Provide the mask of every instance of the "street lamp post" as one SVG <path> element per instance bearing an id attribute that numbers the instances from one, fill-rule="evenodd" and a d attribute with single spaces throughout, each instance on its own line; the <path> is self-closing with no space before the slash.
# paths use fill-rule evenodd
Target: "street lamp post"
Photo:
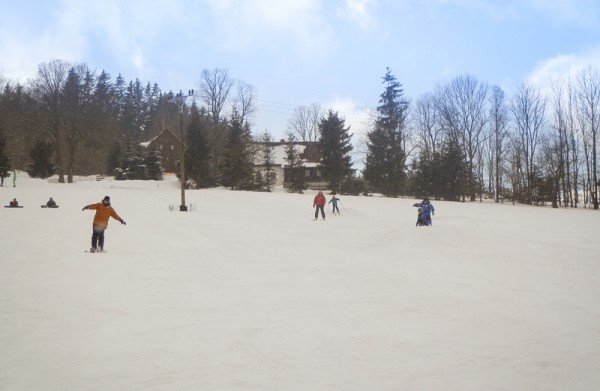
<path id="1" fill-rule="evenodd" d="M 174 101 L 179 105 L 180 121 L 180 171 L 181 193 L 181 200 L 180 211 L 187 211 L 188 209 L 186 205 L 185 198 L 185 185 L 186 181 L 185 172 L 185 151 L 184 142 L 183 119 L 183 111 L 185 104 L 187 98 L 194 96 L 194 90 L 189 90 L 187 94 L 183 94 L 181 91 L 174 96 Z"/>

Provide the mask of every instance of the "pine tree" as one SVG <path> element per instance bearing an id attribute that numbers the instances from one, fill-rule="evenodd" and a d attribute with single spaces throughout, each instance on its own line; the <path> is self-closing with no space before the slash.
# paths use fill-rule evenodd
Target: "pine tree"
<path id="1" fill-rule="evenodd" d="M 352 148 L 351 140 L 352 134 L 349 133 L 349 127 L 345 127 L 345 120 L 336 112 L 329 110 L 327 117 L 322 118 L 319 124 L 320 139 L 319 140 L 319 147 L 322 156 L 321 165 L 323 172 L 323 177 L 330 182 L 330 187 L 333 193 L 337 193 L 344 179 L 353 173 L 350 152 Z"/>
<path id="2" fill-rule="evenodd" d="M 145 163 L 147 175 L 147 179 L 152 180 L 163 180 L 163 170 L 161 164 L 161 159 L 162 161 L 161 155 L 153 145 L 148 152 L 145 158 Z"/>
<path id="3" fill-rule="evenodd" d="M 121 166 L 115 170 L 115 179 L 120 180 L 142 180 L 147 179 L 148 176 L 145 161 L 139 148 L 140 147 L 133 147 L 129 143 L 122 158 Z"/>
<path id="4" fill-rule="evenodd" d="M 214 186 L 214 179 L 211 175 L 210 158 L 210 149 L 206 137 L 206 128 L 207 122 L 205 118 L 194 103 L 191 108 L 191 113 L 190 122 L 187 129 L 187 141 L 185 162 L 187 178 L 194 182 L 195 186 L 199 188 L 204 188 Z"/>
<path id="5" fill-rule="evenodd" d="M 35 178 L 40 178 L 44 179 L 53 175 L 55 171 L 54 165 L 51 160 L 54 149 L 52 144 L 43 140 L 38 140 L 34 145 L 30 151 L 30 155 L 32 163 L 28 165 L 27 171 L 30 177 Z"/>
<path id="6" fill-rule="evenodd" d="M 3 186 L 4 178 L 9 177 L 10 175 L 10 160 L 9 156 L 5 153 L 6 143 L 6 139 L 4 135 L 3 129 L 0 129 L 0 186 Z"/>
<path id="7" fill-rule="evenodd" d="M 117 168 L 122 167 L 122 158 L 123 152 L 121 146 L 118 142 L 115 142 L 111 148 L 107 160 L 107 171 L 108 175 L 113 176 L 117 176 Z"/>
<path id="8" fill-rule="evenodd" d="M 466 158 L 458 142 L 451 139 L 444 145 L 441 156 L 435 170 L 431 175 L 437 183 L 439 195 L 447 200 L 459 201 L 461 197 L 467 192 L 469 185 L 469 170 Z"/>
<path id="9" fill-rule="evenodd" d="M 403 98 L 403 90 L 401 85 L 388 67 L 386 74 L 383 78 L 383 82 L 386 86 L 384 91 L 381 95 L 377 109 L 378 116 L 373 129 L 367 136 L 367 152 L 365 168 L 363 174 L 372 189 L 387 196 L 397 196 L 401 194 L 406 176 L 405 165 L 406 156 L 404 145 L 406 141 L 405 133 L 405 126 L 408 104 Z"/>
<path id="10" fill-rule="evenodd" d="M 266 130 L 262 137 L 263 147 L 262 151 L 263 157 L 263 162 L 265 167 L 264 174 L 265 175 L 261 175 L 262 185 L 259 190 L 263 189 L 268 192 L 271 192 L 276 182 L 276 174 L 274 168 L 274 153 L 270 145 L 272 142 L 272 138 L 269 132 Z"/>
<path id="11" fill-rule="evenodd" d="M 251 148 L 251 136 L 249 126 L 242 123 L 238 114 L 234 109 L 228 128 L 228 135 L 225 146 L 224 157 L 222 168 L 222 175 L 223 185 L 230 187 L 233 190 L 246 190 L 252 188 L 253 178 L 253 154 Z"/>
<path id="12" fill-rule="evenodd" d="M 295 193 L 302 193 L 307 187 L 306 179 L 304 173 L 304 165 L 297 149 L 295 136 L 290 132 L 288 135 L 288 143 L 285 148 L 287 167 L 287 181 L 284 182 L 284 186 L 288 192 Z"/>

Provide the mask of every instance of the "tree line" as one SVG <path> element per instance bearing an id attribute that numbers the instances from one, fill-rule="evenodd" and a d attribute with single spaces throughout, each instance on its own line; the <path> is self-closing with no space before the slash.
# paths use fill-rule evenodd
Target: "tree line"
<path id="1" fill-rule="evenodd" d="M 359 193 L 375 192 L 392 197 L 407 195 L 459 201 L 493 198 L 496 202 L 507 201 L 568 207 L 589 206 L 598 209 L 598 130 L 600 126 L 600 72 L 591 67 L 582 70 L 573 78 L 555 82 L 549 92 L 542 92 L 532 85 L 522 84 L 509 99 L 500 87 L 482 82 L 471 75 L 461 75 L 438 85 L 412 102 L 406 98 L 401 84 L 389 68 L 382 78 L 383 89 L 364 143 L 364 169 L 357 173 L 352 166 L 352 134 L 343 117 L 333 109 L 323 113 L 318 105 L 298 106 L 289 121 L 287 132 L 288 146 L 286 150 L 290 180 L 286 185 L 291 192 L 306 189 L 302 162 L 296 147 L 297 141 L 317 141 L 322 156 L 321 169 L 333 192 Z M 39 64 L 37 76 L 24 85 L 0 78 L 0 172 L 4 166 L 41 172 L 40 176 L 58 174 L 59 182 L 72 182 L 73 176 L 106 173 L 120 178 L 158 179 L 162 173 L 155 163 L 160 160 L 157 150 L 142 151 L 140 145 L 165 129 L 184 135 L 186 146 L 186 172 L 189 185 L 197 187 L 227 186 L 232 189 L 271 190 L 274 182 L 271 151 L 265 146 L 273 140 L 268 131 L 256 137 L 252 133 L 252 117 L 255 112 L 256 89 L 249 83 L 233 80 L 226 69 L 206 69 L 201 72 L 195 100 L 190 104 L 178 102 L 176 93 L 162 91 L 156 83 L 143 83 L 138 79 L 127 81 L 119 74 L 114 80 L 105 70 L 97 74 L 85 64 L 73 64 L 60 60 Z M 257 153 L 263 157 L 266 169 L 259 172 L 252 168 Z M 262 141 L 263 149 L 257 149 L 254 141 Z"/>

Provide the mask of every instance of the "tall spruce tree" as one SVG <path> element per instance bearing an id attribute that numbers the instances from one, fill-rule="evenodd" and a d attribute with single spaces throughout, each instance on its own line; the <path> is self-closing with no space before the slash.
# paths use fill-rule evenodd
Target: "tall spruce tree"
<path id="1" fill-rule="evenodd" d="M 54 165 L 51 161 L 52 155 L 54 151 L 54 147 L 52 143 L 47 142 L 43 140 L 38 140 L 34 145 L 30 151 L 30 155 L 32 162 L 28 166 L 27 172 L 31 178 L 40 178 L 44 179 L 53 175 L 55 171 Z"/>
<path id="2" fill-rule="evenodd" d="M 3 186 L 4 178 L 9 177 L 10 175 L 10 159 L 5 150 L 6 148 L 6 139 L 4 134 L 3 129 L 0 129 L 0 186 Z"/>
<path id="3" fill-rule="evenodd" d="M 385 89 L 381 95 L 377 109 L 378 113 L 373 129 L 367 136 L 367 152 L 365 168 L 363 174 L 372 189 L 385 195 L 393 197 L 401 194 L 406 175 L 405 168 L 406 155 L 404 145 L 406 141 L 405 130 L 405 125 L 408 108 L 408 102 L 403 99 L 403 90 L 401 85 L 391 71 L 388 67 L 386 74 L 383 78 Z"/>
<path id="4" fill-rule="evenodd" d="M 264 190 L 271 193 L 276 182 L 276 174 L 274 168 L 274 152 L 272 148 L 271 149 L 272 138 L 269 132 L 265 131 L 262 137 L 263 148 L 262 149 L 263 162 L 265 167 L 264 173 L 262 175 L 262 189 L 258 190 Z"/>
<path id="5" fill-rule="evenodd" d="M 304 172 L 304 165 L 297 148 L 297 140 L 293 133 L 288 133 L 288 143 L 285 148 L 286 158 L 287 179 L 284 183 L 284 186 L 288 192 L 295 193 L 302 193 L 307 187 L 306 178 Z"/>
<path id="6" fill-rule="evenodd" d="M 199 188 L 206 188 L 214 185 L 214 179 L 211 174 L 210 157 L 210 148 L 207 141 L 206 136 L 208 120 L 194 103 L 191 107 L 190 114 L 190 122 L 187 129 L 187 135 L 186 140 L 187 144 L 185 161 L 186 169 L 186 174 L 189 179 L 194 182 L 195 186 Z"/>
<path id="7" fill-rule="evenodd" d="M 251 148 L 251 136 L 249 126 L 243 123 L 238 113 L 235 109 L 232 114 L 228 128 L 228 135 L 225 146 L 224 157 L 222 168 L 222 175 L 223 185 L 230 187 L 233 190 L 246 190 L 252 188 L 253 178 L 253 152 Z"/>
<path id="8" fill-rule="evenodd" d="M 323 177 L 330 182 L 330 187 L 333 193 L 337 193 L 344 180 L 353 173 L 350 153 L 352 149 L 351 139 L 352 135 L 349 132 L 350 128 L 345 126 L 345 119 L 339 117 L 339 113 L 329 109 L 327 116 L 322 118 L 319 124 L 320 139 L 319 140 L 319 148 L 322 156 L 321 167 L 323 171 Z"/>
<path id="9" fill-rule="evenodd" d="M 445 144 L 438 164 L 433 174 L 437 189 L 437 193 L 446 200 L 459 201 L 464 194 L 468 192 L 469 186 L 469 166 L 465 155 L 462 150 L 457 140 L 449 139 Z"/>
<path id="10" fill-rule="evenodd" d="M 145 156 L 145 162 L 147 177 L 147 179 L 152 180 L 163 180 L 163 170 L 161 162 L 162 158 L 160 153 L 155 146 L 152 146 Z"/>
<path id="11" fill-rule="evenodd" d="M 107 162 L 107 171 L 108 175 L 113 176 L 117 176 L 117 168 L 121 167 L 122 165 L 123 152 L 120 143 L 115 142 L 111 148 L 108 155 Z"/>

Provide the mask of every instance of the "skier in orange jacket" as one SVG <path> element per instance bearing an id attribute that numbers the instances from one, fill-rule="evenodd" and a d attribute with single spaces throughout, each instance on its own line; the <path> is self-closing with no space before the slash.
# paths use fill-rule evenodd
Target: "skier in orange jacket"
<path id="1" fill-rule="evenodd" d="M 324 207 L 326 203 L 326 199 L 322 191 L 319 191 L 317 195 L 315 196 L 313 204 L 313 207 L 316 207 L 315 212 L 315 216 L 314 220 L 317 220 L 319 210 L 321 211 L 321 215 L 323 220 L 325 220 L 325 216 Z"/>
<path id="2" fill-rule="evenodd" d="M 92 246 L 90 250 L 91 253 L 100 252 L 104 252 L 104 232 L 108 225 L 108 221 L 110 217 L 119 221 L 122 225 L 126 225 L 125 221 L 115 212 L 110 203 L 110 196 L 105 196 L 101 203 L 91 204 L 84 207 L 81 211 L 88 209 L 96 210 L 93 223 Z"/>

